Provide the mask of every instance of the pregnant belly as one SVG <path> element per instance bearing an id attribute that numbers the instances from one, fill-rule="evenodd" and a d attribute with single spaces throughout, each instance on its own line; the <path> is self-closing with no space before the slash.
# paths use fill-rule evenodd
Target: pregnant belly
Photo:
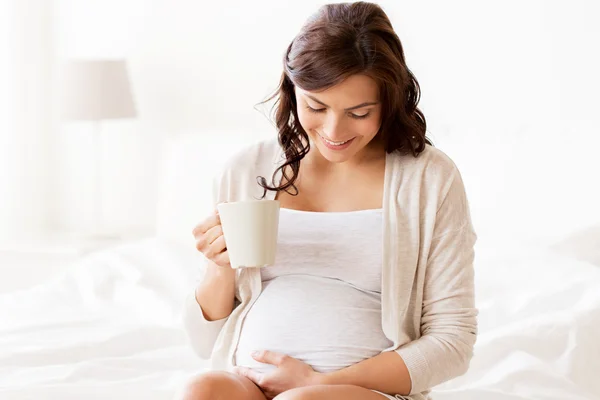
<path id="1" fill-rule="evenodd" d="M 330 372 L 344 368 L 376 355 L 392 344 L 385 336 L 381 328 L 381 306 L 379 294 L 365 292 L 339 280 L 303 275 L 287 275 L 263 283 L 263 291 L 250 310 L 243 322 L 239 340 L 235 354 L 235 365 L 250 367 L 261 372 L 266 372 L 276 367 L 255 361 L 249 354 L 255 350 L 270 350 L 282 353 L 298 359 L 308 364 L 318 372 Z"/>

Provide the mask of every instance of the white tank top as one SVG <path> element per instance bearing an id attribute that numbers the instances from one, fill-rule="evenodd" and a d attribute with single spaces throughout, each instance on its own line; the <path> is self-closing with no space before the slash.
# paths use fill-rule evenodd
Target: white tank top
<path id="1" fill-rule="evenodd" d="M 382 252 L 382 209 L 326 213 L 281 209 L 277 255 L 275 265 L 261 269 L 263 289 L 260 295 L 244 319 L 234 361 L 236 365 L 251 367 L 261 372 L 266 372 L 276 367 L 256 362 L 249 354 L 254 350 L 266 349 L 283 353 L 306 362 L 318 372 L 330 372 L 344 368 L 376 355 L 393 343 L 384 336 L 381 325 L 381 286 Z"/>

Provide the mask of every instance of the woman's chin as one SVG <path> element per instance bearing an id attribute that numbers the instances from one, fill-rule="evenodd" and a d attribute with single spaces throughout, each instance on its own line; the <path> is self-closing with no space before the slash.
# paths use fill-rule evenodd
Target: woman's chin
<path id="1" fill-rule="evenodd" d="M 331 150 L 323 146 L 317 146 L 319 152 L 324 159 L 332 163 L 342 163 L 347 161 L 351 159 L 354 154 L 353 150 L 347 151 L 339 151 Z"/>

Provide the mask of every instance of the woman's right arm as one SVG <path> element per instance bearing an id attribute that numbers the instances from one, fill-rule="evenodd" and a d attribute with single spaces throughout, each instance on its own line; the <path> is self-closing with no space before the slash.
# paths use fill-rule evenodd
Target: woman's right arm
<path id="1" fill-rule="evenodd" d="M 196 240 L 196 248 L 203 253 L 207 261 L 204 277 L 192 294 L 188 297 L 184 311 L 184 325 L 192 347 L 199 357 L 206 359 L 210 358 L 216 340 L 222 328 L 225 324 L 234 307 L 235 301 L 235 270 L 231 268 L 218 214 L 215 213 L 194 228 L 193 233 Z"/>
<path id="2" fill-rule="evenodd" d="M 222 267 L 211 261 L 208 261 L 205 275 L 203 279 L 195 290 L 195 299 L 202 311 L 204 316 L 207 321 L 214 321 L 226 318 L 230 315 L 234 307 L 235 293 L 235 270 L 231 268 Z"/>

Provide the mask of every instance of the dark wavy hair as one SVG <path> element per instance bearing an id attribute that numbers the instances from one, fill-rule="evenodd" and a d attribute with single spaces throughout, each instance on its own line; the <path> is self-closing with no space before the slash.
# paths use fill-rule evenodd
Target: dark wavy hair
<path id="1" fill-rule="evenodd" d="M 417 107 L 420 95 L 420 86 L 406 64 L 402 45 L 387 16 L 381 7 L 374 3 L 360 2 L 324 5 L 306 21 L 301 30 L 288 47 L 283 58 L 283 72 L 276 93 L 260 104 L 267 102 L 277 97 L 275 104 L 275 123 L 278 130 L 278 139 L 287 160 L 272 175 L 272 185 L 263 177 L 256 178 L 265 191 L 285 191 L 295 196 L 299 192 L 294 184 L 298 176 L 301 161 L 310 150 L 309 138 L 299 122 L 294 86 L 310 91 L 320 91 L 334 86 L 353 74 L 363 74 L 377 81 L 382 106 L 381 125 L 377 135 L 382 139 L 387 153 L 398 151 L 404 154 L 412 153 L 416 157 L 424 150 L 426 144 L 433 144 L 426 136 L 426 123 L 424 115 Z M 275 182 L 279 170 L 283 173 L 281 182 Z"/>

